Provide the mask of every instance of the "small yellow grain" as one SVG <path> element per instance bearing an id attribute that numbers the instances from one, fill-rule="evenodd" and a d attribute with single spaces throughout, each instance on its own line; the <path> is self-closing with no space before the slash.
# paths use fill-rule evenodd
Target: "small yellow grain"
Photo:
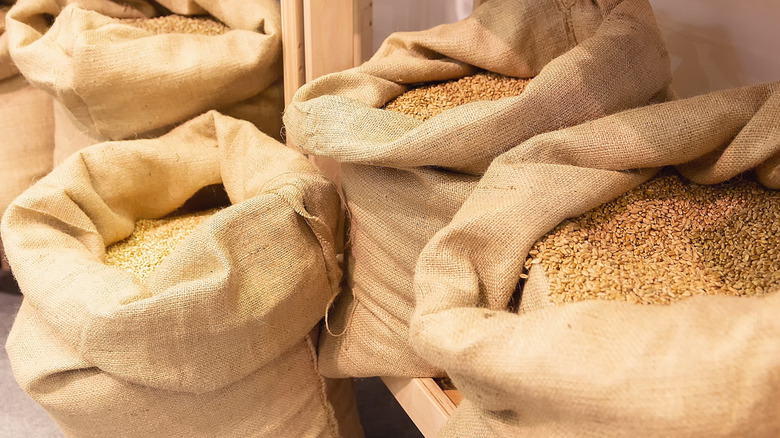
<path id="1" fill-rule="evenodd" d="M 211 16 L 193 16 L 193 17 L 177 15 L 169 15 L 146 19 L 120 19 L 124 23 L 153 32 L 156 34 L 168 34 L 172 33 L 185 34 L 196 34 L 214 36 L 222 35 L 231 29 Z"/>
<path id="2" fill-rule="evenodd" d="M 482 72 L 454 80 L 427 84 L 411 89 L 392 100 L 385 105 L 385 109 L 411 116 L 424 121 L 447 110 L 472 102 L 496 100 L 507 97 L 518 96 L 523 92 L 530 79 L 518 79 L 490 72 Z"/>
<path id="3" fill-rule="evenodd" d="M 105 264 L 132 272 L 143 283 L 160 263 L 200 224 L 220 210 L 217 208 L 199 212 L 183 214 L 176 214 L 159 219 L 143 219 L 136 222 L 134 231 L 129 237 L 106 248 Z"/>
<path id="4" fill-rule="evenodd" d="M 685 181 L 675 173 L 666 171 L 657 177 L 612 201 L 573 219 L 567 220 L 535 243 L 525 263 L 527 267 L 540 262 L 549 278 L 551 301 L 558 304 L 592 299 L 615 299 L 646 304 L 668 304 L 691 296 L 712 295 L 755 296 L 777 291 L 780 286 L 780 258 L 776 254 L 780 241 L 780 192 L 767 189 L 745 177 L 739 177 L 715 186 L 704 186 Z M 616 292 L 607 298 L 603 293 L 593 294 L 594 290 Z M 572 282 L 571 278 L 583 278 L 582 282 Z"/>

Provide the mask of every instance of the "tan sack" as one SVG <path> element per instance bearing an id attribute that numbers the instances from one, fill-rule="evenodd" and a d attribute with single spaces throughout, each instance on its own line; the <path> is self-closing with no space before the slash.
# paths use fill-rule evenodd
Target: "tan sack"
<path id="1" fill-rule="evenodd" d="M 74 153 L 86 147 L 95 144 L 100 143 L 105 140 L 100 136 L 90 132 L 88 128 L 75 119 L 73 116 L 61 102 L 54 100 L 53 105 L 54 131 L 54 145 L 52 161 L 54 166 L 58 166 Z"/>
<path id="2" fill-rule="evenodd" d="M 281 131 L 281 115 L 280 110 L 283 100 L 283 89 L 281 78 L 273 85 L 264 90 L 256 96 L 245 101 L 231 105 L 229 114 L 233 117 L 253 122 L 261 131 L 278 139 Z M 78 120 L 74 116 L 61 102 L 54 100 L 54 148 L 53 165 L 57 166 L 75 152 L 85 147 L 102 142 L 105 138 L 92 132 Z M 155 136 L 153 132 L 149 136 Z"/>
<path id="3" fill-rule="evenodd" d="M 5 30 L 5 16 L 12 2 L 0 1 L 0 217 L 13 199 L 52 169 L 53 134 L 54 124 L 52 110 L 52 99 L 48 94 L 29 85 L 19 73 L 10 57 L 7 34 Z M 3 253 L 2 243 L 0 240 L 0 269 L 7 269 Z"/>
<path id="4" fill-rule="evenodd" d="M 3 218 L 2 233 L 10 262 L 25 298 L 6 345 L 16 379 L 25 391 L 48 411 L 68 437 L 330 437 L 363 435 L 358 424 L 339 424 L 337 417 L 357 419 L 340 411 L 343 407 L 354 410 L 354 401 L 342 396 L 342 407 L 329 402 L 328 393 L 333 388 L 317 373 L 314 338 L 310 335 L 337 291 L 340 278 L 334 234 L 341 206 L 335 187 L 308 159 L 257 130 L 251 123 L 209 112 L 157 139 L 101 143 L 78 152 L 14 201 Z M 137 219 L 162 217 L 178 208 L 200 188 L 223 183 L 232 205 L 219 211 L 193 230 L 142 284 L 135 275 L 104 263 L 106 246 L 130 236 Z"/>
<path id="5" fill-rule="evenodd" d="M 279 4 L 274 0 L 230 1 L 206 1 L 198 2 L 206 12 L 229 28 L 227 32 L 215 35 L 197 33 L 161 32 L 135 26 L 123 19 L 142 19 L 154 17 L 161 7 L 153 2 L 135 1 L 123 5 L 107 0 L 72 1 L 40 0 L 20 0 L 8 16 L 8 29 L 11 54 L 20 71 L 30 82 L 54 95 L 81 125 L 98 141 L 157 136 L 171 127 L 212 109 L 254 122 L 269 135 L 279 138 L 283 105 L 281 93 L 281 45 Z"/>
<path id="6" fill-rule="evenodd" d="M 423 357 L 446 371 L 467 400 L 443 431 L 443 437 L 541 436 L 762 437 L 780 436 L 780 318 L 780 294 L 776 285 L 766 297 L 695 296 L 669 305 L 644 306 L 627 302 L 593 300 L 543 308 L 520 315 L 505 310 L 520 278 L 527 253 L 535 241 L 565 219 L 575 217 L 610 200 L 651 178 L 661 166 L 674 166 L 685 178 L 698 184 L 717 184 L 749 171 L 766 188 L 780 190 L 780 82 L 724 91 L 627 111 L 556 132 L 536 136 L 497 158 L 449 225 L 436 234 L 420 256 L 414 281 L 418 306 L 411 328 L 411 343 Z"/>
<path id="7" fill-rule="evenodd" d="M 644 0 L 605 1 L 515 0 L 489 0 L 465 20 L 424 31 L 391 34 L 374 57 L 361 67 L 325 76 L 300 88 L 284 115 L 288 142 L 308 153 L 342 162 L 340 176 L 350 218 L 346 265 L 346 293 L 329 313 L 327 329 L 320 340 L 320 369 L 326 376 L 433 376 L 442 372 L 418 357 L 408 344 L 408 324 L 414 309 L 413 270 L 420 251 L 435 232 L 448 223 L 493 158 L 535 135 L 671 97 L 669 59 L 649 4 Z M 533 78 L 520 96 L 461 105 L 425 121 L 380 108 L 416 83 L 448 80 L 474 74 L 479 68 L 517 78 Z"/>
<path id="8" fill-rule="evenodd" d="M 8 37 L 5 33 L 5 17 L 15 1 L 0 0 L 0 80 L 2 80 L 18 74 L 18 70 L 11 59 L 8 42 Z"/>

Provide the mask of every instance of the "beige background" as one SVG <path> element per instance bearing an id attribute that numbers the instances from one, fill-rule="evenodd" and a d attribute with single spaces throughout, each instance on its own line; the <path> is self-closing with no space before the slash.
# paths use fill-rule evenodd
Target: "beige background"
<path id="1" fill-rule="evenodd" d="M 675 89 L 683 98 L 716 90 L 773 81 L 780 81 L 780 0 L 650 0 L 671 56 Z M 424 29 L 442 23 L 455 21 L 468 15 L 471 9 L 472 0 L 374 0 L 373 27 L 374 50 L 392 31 Z"/>

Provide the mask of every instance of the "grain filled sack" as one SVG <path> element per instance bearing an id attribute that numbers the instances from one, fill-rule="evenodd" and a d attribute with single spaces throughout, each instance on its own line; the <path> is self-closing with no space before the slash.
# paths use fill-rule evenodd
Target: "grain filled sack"
<path id="1" fill-rule="evenodd" d="M 669 59 L 648 3 L 642 0 L 610 1 L 490 1 L 465 20 L 424 31 L 392 34 L 370 61 L 357 68 L 326 76 L 301 87 L 284 115 L 288 143 L 316 156 L 341 161 L 340 177 L 347 205 L 350 230 L 347 241 L 345 294 L 330 312 L 320 344 L 320 369 L 327 376 L 434 376 L 442 372 L 418 357 L 408 344 L 408 324 L 414 308 L 413 269 L 421 249 L 434 233 L 448 223 L 493 158 L 535 135 L 671 97 Z M 484 70 L 514 78 L 532 78 L 519 96 L 462 105 L 425 120 L 382 109 L 385 104 L 419 84 L 462 78 Z"/>
<path id="2" fill-rule="evenodd" d="M 197 2 L 205 16 L 189 17 L 186 9 L 172 15 L 158 3 L 142 1 L 121 4 L 106 0 L 60 2 L 53 0 L 21 0 L 7 17 L 11 54 L 20 71 L 30 82 L 54 95 L 71 116 L 58 117 L 59 124 L 74 119 L 77 126 L 68 129 L 83 132 L 93 142 L 157 136 L 174 126 L 209 110 L 216 109 L 225 114 L 251 121 L 270 136 L 279 137 L 283 104 L 281 81 L 281 46 L 279 5 L 273 0 L 255 0 L 248 2 L 205 1 Z M 62 140 L 61 148 L 71 152 L 81 145 Z"/>
<path id="3" fill-rule="evenodd" d="M 758 182 L 776 198 L 780 182 L 780 82 L 724 91 L 627 111 L 556 132 L 536 136 L 496 159 L 451 222 L 430 241 L 418 260 L 415 283 L 418 306 L 411 328 L 411 343 L 423 357 L 446 371 L 467 400 L 445 428 L 441 436 L 639 436 L 648 437 L 777 436 L 780 432 L 777 408 L 780 403 L 780 321 L 780 277 L 776 277 L 763 297 L 695 296 L 667 305 L 646 305 L 606 300 L 590 300 L 568 304 L 539 306 L 520 315 L 506 309 L 522 274 L 527 253 L 536 240 L 565 220 L 589 211 L 652 178 L 660 166 L 672 166 L 686 179 L 700 185 L 717 185 L 742 175 Z M 532 268 L 521 298 L 545 281 L 543 272 Z M 762 218 L 775 227 L 780 226 L 780 217 Z M 744 250 L 761 242 L 743 239 Z M 766 251 L 778 251 L 776 242 Z M 744 220 L 735 209 L 734 219 Z M 742 225 L 750 230 L 752 219 Z"/>
<path id="4" fill-rule="evenodd" d="M 5 30 L 5 16 L 12 6 L 12 2 L 0 2 L 0 134 L 0 201 L 0 216 L 13 199 L 38 179 L 45 175 L 52 167 L 53 134 L 54 124 L 52 110 L 52 99 L 48 94 L 29 85 L 19 73 L 10 57 L 7 34 Z M 7 268 L 3 255 L 2 242 L 0 242 L 0 262 L 3 268 Z"/>
<path id="5" fill-rule="evenodd" d="M 82 149 L 14 201 L 3 219 L 2 230 L 8 257 L 25 298 L 5 346 L 17 380 L 24 390 L 48 411 L 68 437 L 198 437 L 361 436 L 359 424 L 340 422 L 355 405 L 343 387 L 351 382 L 327 382 L 317 371 L 313 331 L 338 289 L 340 276 L 333 236 L 340 212 L 340 202 L 335 187 L 305 157 L 258 131 L 253 125 L 211 111 L 154 140 L 108 142 Z M 232 204 L 204 220 L 142 282 L 133 273 L 105 264 L 106 247 L 129 236 L 137 219 L 162 217 L 174 211 L 200 189 L 222 183 Z M 340 403 L 331 402 L 330 395 L 340 394 Z"/>

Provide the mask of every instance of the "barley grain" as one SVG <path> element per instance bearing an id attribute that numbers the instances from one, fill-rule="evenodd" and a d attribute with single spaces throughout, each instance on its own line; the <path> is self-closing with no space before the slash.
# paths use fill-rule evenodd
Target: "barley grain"
<path id="1" fill-rule="evenodd" d="M 668 304 L 695 295 L 755 296 L 777 291 L 780 287 L 780 258 L 776 255 L 780 242 L 780 192 L 766 189 L 743 176 L 716 186 L 702 186 L 685 181 L 677 175 L 667 172 L 622 196 L 583 215 L 566 221 L 535 243 L 526 261 L 526 268 L 541 262 L 549 281 L 551 302 L 560 304 L 591 299 L 613 299 L 646 304 Z M 606 297 L 601 291 L 610 291 Z"/>
<path id="2" fill-rule="evenodd" d="M 144 219 L 136 222 L 134 231 L 127 239 L 110 245 L 106 250 L 105 262 L 109 265 L 134 273 L 143 284 L 152 272 L 174 249 L 184 239 L 201 223 L 220 209 L 216 208 L 209 210 L 178 215 L 173 215 L 159 219 Z"/>
<path id="3" fill-rule="evenodd" d="M 521 95 L 530 80 L 514 78 L 490 72 L 482 72 L 454 80 L 427 84 L 414 88 L 400 95 L 386 104 L 385 109 L 409 115 L 421 120 L 426 120 L 445 111 L 470 102 L 498 100 L 502 98 Z"/>
<path id="4" fill-rule="evenodd" d="M 172 14 L 148 19 L 121 19 L 122 22 L 159 34 L 179 33 L 180 34 L 196 34 L 214 36 L 222 35 L 231 29 L 212 17 L 205 16 L 199 16 L 191 17 Z"/>

